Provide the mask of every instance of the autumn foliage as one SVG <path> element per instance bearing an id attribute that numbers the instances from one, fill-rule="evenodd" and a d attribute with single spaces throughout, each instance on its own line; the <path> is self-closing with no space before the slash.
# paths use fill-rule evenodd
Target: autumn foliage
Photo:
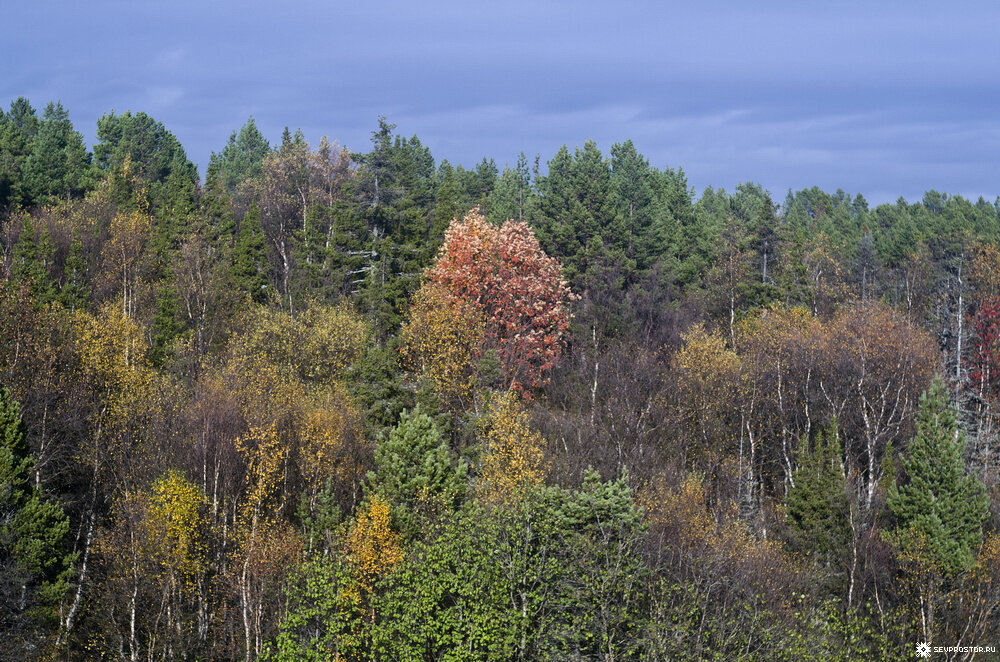
<path id="1" fill-rule="evenodd" d="M 487 222 L 478 209 L 473 209 L 460 221 L 454 221 L 447 231 L 436 262 L 427 274 L 430 282 L 444 288 L 454 297 L 471 303 L 485 315 L 486 348 L 495 350 L 509 385 L 516 390 L 524 391 L 542 386 L 566 343 L 569 324 L 568 304 L 574 298 L 567 283 L 562 279 L 559 262 L 542 251 L 534 234 L 526 223 L 509 221 L 498 227 Z"/>
<path id="2" fill-rule="evenodd" d="M 471 399 L 475 383 L 477 362 L 482 356 L 485 322 L 483 314 L 473 303 L 454 296 L 443 287 L 433 283 L 427 283 L 413 297 L 408 318 L 402 330 L 404 362 L 410 370 L 426 373 L 442 402 L 460 407 Z"/>
<path id="3" fill-rule="evenodd" d="M 484 442 L 481 475 L 483 484 L 481 492 L 488 501 L 504 501 L 516 497 L 528 488 L 542 484 L 547 468 L 543 450 L 544 441 L 541 436 L 530 428 L 527 414 L 516 393 L 509 391 L 495 396 L 489 404 L 487 415 L 479 423 L 479 433 Z"/>
<path id="4" fill-rule="evenodd" d="M 804 189 L 781 202 L 756 184 L 695 195 L 681 169 L 653 169 L 628 141 L 604 156 L 592 141 L 532 169 L 526 157 L 501 172 L 489 158 L 472 169 L 436 160 L 416 137 L 402 138 L 382 117 L 368 153 L 357 153 L 289 131 L 271 146 L 251 120 L 207 166 L 203 187 L 172 134 L 143 113 L 102 118 L 92 158 L 79 138 L 74 178 L 38 167 L 69 154 L 50 139 L 65 121 L 56 105 L 39 118 L 21 98 L 0 119 L 0 660 L 244 660 L 251 662 L 414 660 L 899 660 L 913 657 L 913 641 L 958 645 L 1000 641 L 1000 205 L 929 192 L 923 202 L 869 205 L 862 197 Z M 935 414 L 916 405 L 935 373 L 945 377 Z"/>
<path id="5" fill-rule="evenodd" d="M 970 372 L 970 377 L 975 388 L 982 395 L 991 395 L 996 391 L 998 382 L 1000 378 L 1000 297 L 993 297 L 981 303 L 973 321 L 975 332 L 975 351 Z"/>
<path id="6" fill-rule="evenodd" d="M 355 525 L 350 531 L 347 538 L 348 558 L 356 570 L 358 585 L 369 594 L 378 580 L 390 574 L 403 558 L 399 535 L 392 530 L 390 522 L 390 506 L 377 495 L 358 512 Z"/>

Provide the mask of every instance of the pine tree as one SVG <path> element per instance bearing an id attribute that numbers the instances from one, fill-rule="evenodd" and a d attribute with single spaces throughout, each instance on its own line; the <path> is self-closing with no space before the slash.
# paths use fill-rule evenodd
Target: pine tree
<path id="1" fill-rule="evenodd" d="M 624 232 L 624 250 L 627 257 L 636 261 L 640 269 L 647 268 L 658 255 L 650 255 L 650 251 L 659 248 L 648 236 L 651 222 L 652 178 L 647 160 L 637 152 L 631 140 L 616 144 L 611 147 L 611 181 L 612 203 L 616 217 L 616 222 Z"/>
<path id="2" fill-rule="evenodd" d="M 948 404 L 946 387 L 942 379 L 937 378 L 921 398 L 917 421 L 917 432 L 903 458 L 904 482 L 894 482 L 889 488 L 888 505 L 897 520 L 897 526 L 891 537 L 896 544 L 906 545 L 914 533 L 925 541 L 930 554 L 946 576 L 952 576 L 972 566 L 981 539 L 982 525 L 988 514 L 988 500 L 983 486 L 976 477 L 966 474 L 964 462 L 964 434 L 958 429 L 954 409 Z"/>
<path id="3" fill-rule="evenodd" d="M 465 495 L 467 466 L 463 460 L 455 460 L 447 442 L 434 420 L 418 408 L 409 413 L 404 412 L 398 425 L 377 445 L 375 453 L 376 471 L 369 473 L 368 478 L 374 490 L 390 503 L 396 528 L 406 534 L 416 533 L 413 523 L 412 512 L 423 503 L 427 504 L 429 499 L 438 499 L 443 506 L 456 506 Z"/>
<path id="4" fill-rule="evenodd" d="M 30 152 L 24 163 L 24 189 L 28 197 L 36 202 L 44 202 L 49 199 L 68 198 L 74 195 L 81 195 L 83 191 L 93 185 L 93 175 L 90 155 L 87 151 L 81 134 L 75 131 L 66 111 L 60 103 L 51 103 L 46 107 Z"/>

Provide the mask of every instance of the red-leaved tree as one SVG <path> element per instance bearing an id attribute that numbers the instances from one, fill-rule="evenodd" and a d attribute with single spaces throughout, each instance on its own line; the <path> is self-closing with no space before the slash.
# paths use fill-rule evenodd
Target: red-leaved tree
<path id="1" fill-rule="evenodd" d="M 566 343 L 569 324 L 568 304 L 574 297 L 563 279 L 559 262 L 545 254 L 529 226 L 522 222 L 507 221 L 498 227 L 487 222 L 477 207 L 460 220 L 455 219 L 448 229 L 436 262 L 428 273 L 428 280 L 445 288 L 455 297 L 473 303 L 486 318 L 485 339 L 487 349 L 494 349 L 510 387 L 522 392 L 545 385 L 550 371 Z"/>
<path id="2" fill-rule="evenodd" d="M 981 397 L 992 396 L 1000 386 L 1000 297 L 991 297 L 981 302 L 973 320 L 975 332 L 975 349 L 969 376 L 973 386 Z"/>

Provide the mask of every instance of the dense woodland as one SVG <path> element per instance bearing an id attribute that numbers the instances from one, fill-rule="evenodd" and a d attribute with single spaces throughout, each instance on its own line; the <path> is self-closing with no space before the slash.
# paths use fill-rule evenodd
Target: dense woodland
<path id="1" fill-rule="evenodd" d="M 929 191 L 921 201 L 869 206 L 862 196 L 810 188 L 777 199 L 755 184 L 694 192 L 681 169 L 653 167 L 628 141 L 602 153 L 594 143 L 501 167 L 487 158 L 472 170 L 437 161 L 416 136 L 404 138 L 382 117 L 360 153 L 288 131 L 272 146 L 251 119 L 213 154 L 203 181 L 174 134 L 144 112 L 104 115 L 91 152 L 58 102 L 37 111 L 22 97 L 0 114 L 0 655 L 13 660 L 893 660 L 913 658 L 916 641 L 941 646 L 1000 646 L 1000 430 L 1000 204 Z M 935 659 L 998 659 L 959 650 L 934 653 Z"/>

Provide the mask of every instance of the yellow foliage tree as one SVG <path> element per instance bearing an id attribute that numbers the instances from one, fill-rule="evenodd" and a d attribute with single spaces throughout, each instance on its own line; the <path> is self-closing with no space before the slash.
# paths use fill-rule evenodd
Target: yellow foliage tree
<path id="1" fill-rule="evenodd" d="M 757 538 L 739 515 L 738 505 L 730 500 L 723 500 L 710 509 L 704 478 L 698 474 L 688 474 L 678 486 L 670 487 L 662 480 L 654 481 L 638 499 L 650 525 L 650 533 L 658 542 L 657 547 L 671 556 L 667 564 L 704 574 L 735 578 L 757 591 L 782 600 L 786 598 L 790 575 L 796 571 L 784 554 L 780 542 Z"/>
<path id="2" fill-rule="evenodd" d="M 361 413 L 342 386 L 335 385 L 322 394 L 316 394 L 301 415 L 299 426 L 300 445 L 298 458 L 299 472 L 306 483 L 306 492 L 311 506 L 315 505 L 316 496 L 324 487 L 327 480 L 331 480 L 338 485 L 359 487 L 368 467 L 367 463 L 362 460 L 371 453 L 363 448 L 369 445 L 364 437 Z"/>
<path id="3" fill-rule="evenodd" d="M 300 373 L 303 378 L 324 383 L 331 383 L 340 377 L 344 369 L 359 359 L 369 336 L 368 326 L 345 302 L 334 306 L 314 304 L 298 317 L 297 321 L 301 326 L 302 347 L 298 350 Z"/>
<path id="4" fill-rule="evenodd" d="M 75 348 L 80 364 L 81 376 L 98 399 L 91 425 L 90 439 L 96 471 L 103 452 L 108 451 L 113 459 L 124 450 L 112 445 L 111 441 L 118 433 L 134 435 L 152 397 L 155 376 L 146 359 L 148 347 L 139 325 L 111 301 L 101 307 L 95 315 L 80 311 L 74 314 Z"/>
<path id="5" fill-rule="evenodd" d="M 291 376 L 314 383 L 329 384 L 337 380 L 345 368 L 359 358 L 369 335 L 368 326 L 345 304 L 334 306 L 314 304 L 296 318 L 282 311 L 259 307 L 248 312 L 245 321 L 245 332 L 230 345 L 236 356 L 262 358 L 269 363 L 289 372 Z"/>
<path id="6" fill-rule="evenodd" d="M 542 483 L 548 469 L 543 450 L 544 440 L 540 434 L 530 428 L 526 411 L 513 391 L 495 395 L 490 401 L 486 415 L 478 424 L 479 432 L 483 445 L 483 452 L 481 465 L 482 495 L 489 501 L 505 501 L 531 487 Z"/>
<path id="7" fill-rule="evenodd" d="M 185 478 L 179 471 L 171 470 L 152 485 L 152 497 L 147 520 L 152 539 L 158 540 L 166 573 L 191 584 L 206 568 L 205 520 L 204 516 L 206 501 L 204 495 L 199 487 Z"/>
<path id="8" fill-rule="evenodd" d="M 457 409 L 465 409 L 472 398 L 477 374 L 477 361 L 481 357 L 485 335 L 485 316 L 472 304 L 451 295 L 443 286 L 426 282 L 414 296 L 402 330 L 404 363 L 409 370 L 427 375 L 441 401 Z"/>
<path id="9" fill-rule="evenodd" d="M 972 247 L 973 259 L 970 266 L 969 281 L 976 291 L 977 297 L 980 301 L 1000 296 L 1000 250 L 988 243 L 977 243 Z"/>
<path id="10" fill-rule="evenodd" d="M 736 336 L 748 398 L 744 399 L 743 415 L 746 427 L 746 436 L 755 442 L 764 441 L 764 457 L 758 458 L 776 483 L 779 479 L 787 487 L 791 486 L 795 467 L 794 455 L 801 439 L 808 440 L 813 422 L 810 413 L 819 407 L 812 402 L 818 389 L 817 383 L 822 375 L 820 364 L 827 331 L 821 320 L 804 308 L 775 305 L 746 318 L 737 327 Z"/>
<path id="11" fill-rule="evenodd" d="M 110 522 L 98 535 L 94 547 L 104 572 L 102 589 L 114 602 L 106 617 L 108 627 L 118 630 L 121 646 L 127 650 L 129 659 L 168 659 L 176 649 L 184 650 L 197 636 L 196 631 L 206 612 L 206 580 L 208 561 L 206 538 L 205 499 L 201 490 L 177 471 L 170 471 L 155 482 L 150 488 L 139 491 L 125 491 L 114 500 Z"/>
<path id="12" fill-rule="evenodd" d="M 109 239 L 102 250 L 103 274 L 107 274 L 107 278 L 115 280 L 120 290 L 123 314 L 132 317 L 135 313 L 136 291 L 139 284 L 139 264 L 146 244 L 152 231 L 152 218 L 142 208 L 126 212 L 120 212 L 113 217 L 109 231 Z"/>
<path id="13" fill-rule="evenodd" d="M 402 551 L 400 535 L 391 529 L 391 507 L 380 496 L 376 495 L 358 512 L 355 522 L 346 539 L 349 561 L 355 569 L 359 588 L 370 595 L 378 580 L 389 575 L 402 560 Z"/>
<path id="14" fill-rule="evenodd" d="M 677 404 L 679 416 L 690 433 L 700 438 L 700 445 L 711 452 L 718 452 L 720 443 L 734 437 L 732 421 L 727 420 L 733 409 L 733 404 L 740 387 L 740 358 L 728 348 L 720 335 L 709 333 L 702 324 L 698 324 L 682 336 L 683 346 L 674 357 L 673 367 L 677 375 Z"/>
<path id="15" fill-rule="evenodd" d="M 287 457 L 287 448 L 282 445 L 277 425 L 273 424 L 260 426 L 256 425 L 251 427 L 248 433 L 238 438 L 235 443 L 238 452 L 242 455 L 247 466 L 246 479 L 246 488 L 241 515 L 242 522 L 249 530 L 251 538 L 256 531 L 262 517 L 274 511 L 268 508 L 279 490 L 282 474 L 282 468 Z"/>
<path id="16" fill-rule="evenodd" d="M 84 312 L 76 313 L 75 322 L 78 353 L 85 376 L 95 380 L 103 387 L 99 390 L 125 395 L 148 386 L 152 374 L 146 359 L 148 347 L 143 333 L 138 324 L 111 303 L 105 303 L 94 316 Z"/>

